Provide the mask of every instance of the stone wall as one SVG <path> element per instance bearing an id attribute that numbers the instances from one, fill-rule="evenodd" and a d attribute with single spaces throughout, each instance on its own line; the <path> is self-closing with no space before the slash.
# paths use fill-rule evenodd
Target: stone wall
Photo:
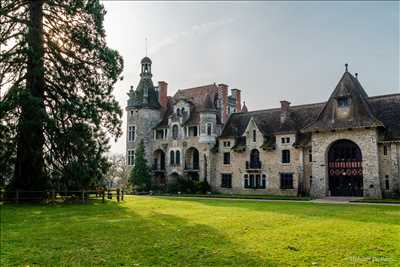
<path id="1" fill-rule="evenodd" d="M 176 173 L 180 176 L 186 176 L 185 168 L 186 152 L 190 147 L 196 148 L 199 152 L 199 178 L 201 182 L 206 176 L 209 183 L 213 176 L 214 177 L 212 165 L 213 156 L 211 152 L 211 147 L 207 144 L 203 144 L 199 142 L 199 136 L 193 137 L 185 137 L 181 136 L 178 140 L 172 140 L 169 138 L 165 140 L 153 140 L 153 151 L 160 149 L 165 152 L 165 161 L 167 182 L 174 182 L 168 179 L 172 174 Z M 170 165 L 170 152 L 171 150 L 175 151 L 179 150 L 181 155 L 180 160 L 181 161 L 180 165 Z M 207 164 L 205 164 L 205 159 L 207 160 Z M 207 170 L 205 169 L 205 165 L 207 165 Z"/>
<path id="2" fill-rule="evenodd" d="M 331 132 L 312 133 L 312 149 L 313 159 L 312 170 L 313 176 L 311 188 L 311 195 L 315 197 L 324 197 L 329 195 L 327 161 L 327 154 L 331 144 L 336 141 L 342 139 L 346 139 L 352 141 L 358 145 L 361 150 L 363 160 L 362 164 L 363 170 L 363 179 L 364 197 L 381 197 L 381 186 L 379 176 L 379 161 L 378 154 L 377 133 L 376 129 L 355 129 L 351 130 L 346 130 Z"/>
<path id="3" fill-rule="evenodd" d="M 399 182 L 400 180 L 400 169 L 399 171 L 400 165 L 399 161 L 400 159 L 400 143 L 389 142 L 379 143 L 378 149 L 379 153 L 379 172 L 381 183 L 381 187 L 384 195 L 389 197 L 399 192 L 400 188 Z M 389 182 L 386 185 L 386 179 Z M 388 184 L 389 188 L 386 188 Z M 386 154 L 384 153 L 386 149 Z"/>
<path id="4" fill-rule="evenodd" d="M 303 150 L 294 148 L 293 144 L 295 141 L 295 134 L 278 135 L 276 138 L 277 142 L 275 150 L 267 151 L 260 148 L 263 143 L 263 135 L 251 120 L 246 130 L 246 150 L 242 152 L 236 152 L 231 149 L 234 144 L 234 139 L 219 139 L 219 152 L 216 156 L 216 184 L 215 189 L 220 192 L 229 193 L 254 194 L 297 195 L 299 180 L 303 173 Z M 259 174 L 266 174 L 266 189 L 254 189 L 244 188 L 244 175 L 249 173 L 246 169 L 246 161 L 250 161 L 250 153 L 252 149 L 256 149 L 260 152 L 261 170 Z M 280 173 L 293 173 L 293 189 L 281 189 L 280 182 Z M 232 188 L 221 188 L 221 178 L 224 173 L 232 174 Z M 282 163 L 282 150 L 288 149 L 291 155 L 291 159 L 290 163 Z M 223 162 L 223 152 L 230 152 L 231 163 L 227 165 Z M 290 138 L 290 143 L 281 143 L 281 137 Z M 256 129 L 256 142 L 253 142 L 252 135 L 254 129 Z M 224 147 L 224 141 L 229 141 L 232 147 Z"/>
<path id="5" fill-rule="evenodd" d="M 149 164 L 153 163 L 152 162 L 153 144 L 153 128 L 160 120 L 160 111 L 153 109 L 139 109 L 127 108 L 127 133 L 129 126 L 135 126 L 135 137 L 134 142 L 128 142 L 128 135 L 126 138 L 127 149 L 126 153 L 128 153 L 128 150 L 133 149 L 136 151 L 136 149 L 142 139 L 143 139 L 145 148 L 145 154 Z"/>

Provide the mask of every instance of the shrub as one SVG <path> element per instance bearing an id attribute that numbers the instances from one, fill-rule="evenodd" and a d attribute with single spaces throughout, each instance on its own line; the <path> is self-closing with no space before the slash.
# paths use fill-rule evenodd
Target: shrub
<path id="1" fill-rule="evenodd" d="M 202 181 L 197 183 L 197 193 L 205 194 L 206 193 L 209 191 L 210 191 L 210 186 L 208 182 L 206 181 Z"/>

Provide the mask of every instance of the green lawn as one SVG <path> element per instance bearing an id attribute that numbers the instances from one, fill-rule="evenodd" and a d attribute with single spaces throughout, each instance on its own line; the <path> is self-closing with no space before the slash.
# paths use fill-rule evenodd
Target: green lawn
<path id="1" fill-rule="evenodd" d="M 22 266 L 26 264 L 33 266 L 364 266 L 400 266 L 400 207 L 392 206 L 343 205 L 285 202 L 269 202 L 211 199 L 170 198 L 139 196 L 127 198 L 122 204 L 110 201 L 105 204 L 97 203 L 82 205 L 69 204 L 61 205 L 1 205 L 1 266 Z"/>

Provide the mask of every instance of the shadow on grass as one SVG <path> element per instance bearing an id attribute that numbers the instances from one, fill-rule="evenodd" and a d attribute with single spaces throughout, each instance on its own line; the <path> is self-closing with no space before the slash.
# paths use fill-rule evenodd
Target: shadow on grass
<path id="1" fill-rule="evenodd" d="M 232 243 L 229 239 L 213 228 L 205 225 L 194 223 L 180 217 L 159 213 L 157 209 L 147 211 L 142 207 L 140 213 L 122 203 L 108 201 L 104 204 L 96 203 L 81 205 L 3 205 L 1 213 L 1 225 L 2 231 L 1 248 L 1 266 L 20 266 L 26 264 L 44 266 L 183 266 L 276 266 L 276 263 L 246 253 L 236 244 Z"/>
<path id="2" fill-rule="evenodd" d="M 193 202 L 208 206 L 226 208 L 239 208 L 261 212 L 270 212 L 294 216 L 302 218 L 312 219 L 313 218 L 321 220 L 326 219 L 340 219 L 361 222 L 400 225 L 400 207 L 392 206 L 358 205 L 308 203 L 304 202 L 300 203 L 280 201 L 269 201 L 239 200 L 209 199 L 178 198 L 164 197 L 156 197 L 164 200 Z M 385 216 L 385 212 L 391 213 Z"/>

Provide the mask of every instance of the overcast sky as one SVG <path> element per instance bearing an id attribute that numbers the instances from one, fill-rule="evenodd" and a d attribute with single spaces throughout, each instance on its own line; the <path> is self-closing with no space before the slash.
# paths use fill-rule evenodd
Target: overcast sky
<path id="1" fill-rule="evenodd" d="M 148 38 L 148 55 L 152 60 L 153 83 L 162 80 L 168 82 L 169 95 L 173 95 L 179 89 L 209 84 L 214 82 L 227 84 L 232 88 L 242 89 L 242 98 L 250 110 L 279 107 L 279 101 L 284 99 L 289 101 L 294 105 L 326 101 L 343 73 L 345 63 L 349 62 L 349 72 L 358 72 L 360 81 L 369 95 L 399 93 L 399 2 L 216 2 L 155 2 L 103 1 L 106 9 L 105 26 L 109 46 L 118 50 L 124 59 L 124 80 L 117 83 L 114 93 L 123 108 L 125 108 L 129 86 L 139 84 L 140 60 L 146 55 L 145 38 Z M 125 153 L 125 135 L 112 145 L 112 153 Z M 126 126 L 126 117 L 124 113 L 124 133 Z"/>

